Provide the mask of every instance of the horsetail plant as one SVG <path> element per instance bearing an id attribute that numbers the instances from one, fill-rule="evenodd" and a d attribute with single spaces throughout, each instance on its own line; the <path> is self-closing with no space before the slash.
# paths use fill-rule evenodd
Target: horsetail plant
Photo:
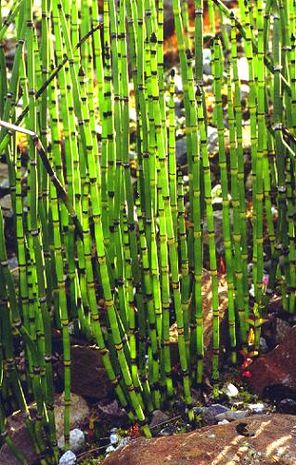
<path id="1" fill-rule="evenodd" d="M 174 399 L 175 392 L 181 392 L 190 421 L 194 420 L 191 387 L 200 386 L 210 370 L 205 362 L 211 353 L 211 377 L 218 384 L 222 351 L 221 325 L 226 317 L 228 322 L 227 356 L 234 365 L 242 348 L 247 354 L 252 342 L 259 349 L 260 332 L 272 296 L 281 292 L 284 309 L 293 315 L 296 311 L 295 230 L 295 105 L 296 97 L 295 70 L 296 2 L 255 1 L 252 9 L 247 1 L 240 0 L 234 12 L 220 0 L 194 1 L 194 19 L 186 1 L 172 0 L 179 62 L 172 70 L 166 67 L 164 38 L 166 13 L 164 1 L 104 0 L 103 4 L 86 0 L 73 4 L 66 0 L 42 1 L 39 8 L 30 0 L 15 0 L 6 18 L 0 17 L 0 152 L 8 167 L 15 242 L 13 250 L 19 263 L 15 283 L 9 265 L 11 247 L 5 237 L 5 221 L 0 207 L 0 401 L 0 435 L 22 465 L 28 461 L 11 439 L 5 423 L 13 393 L 13 408 L 22 410 L 31 439 L 43 465 L 59 463 L 55 423 L 54 400 L 53 329 L 61 332 L 64 373 L 64 422 L 65 450 L 69 449 L 71 421 L 71 356 L 72 332 L 98 347 L 109 379 L 131 422 L 138 422 L 147 438 L 151 436 L 148 420 L 151 413 Z M 213 106 L 211 110 L 203 64 L 206 3 L 210 19 Z M 220 251 L 213 195 L 221 185 L 223 247 Z M 248 60 L 247 103 L 243 95 L 240 78 L 240 58 Z M 5 49 L 7 33 L 13 33 L 16 43 L 12 65 Z M 180 166 L 177 138 L 182 135 L 186 144 L 186 166 Z M 19 376 L 17 340 L 24 346 L 25 375 Z M 210 128 L 218 134 L 217 154 L 211 154 L 208 145 Z M 227 287 L 227 310 L 221 307 L 219 285 L 224 282 Z M 205 308 L 203 281 L 210 283 L 211 308 Z M 177 359 L 172 350 L 172 332 L 176 328 Z M 176 104 L 184 106 L 184 121 L 179 119 Z M 33 399 L 38 414 L 32 415 L 28 404 Z M 210 320 L 211 348 L 206 337 Z M 183 88 L 175 89 L 180 74 Z M 269 260 L 272 266 L 266 281 Z M 220 16 L 220 26 L 214 23 Z"/>

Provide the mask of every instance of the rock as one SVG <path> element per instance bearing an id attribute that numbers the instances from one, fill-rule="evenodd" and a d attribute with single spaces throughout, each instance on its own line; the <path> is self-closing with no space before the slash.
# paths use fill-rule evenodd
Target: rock
<path id="1" fill-rule="evenodd" d="M 163 412 L 160 410 L 155 410 L 152 415 L 152 418 L 150 423 L 150 427 L 156 427 L 160 424 L 165 422 L 169 420 L 169 416 L 164 412 Z"/>
<path id="2" fill-rule="evenodd" d="M 242 81 L 249 81 L 249 68 L 248 61 L 246 57 L 242 57 L 238 59 L 238 71 L 239 79 Z"/>
<path id="3" fill-rule="evenodd" d="M 239 392 L 236 386 L 231 383 L 230 383 L 226 385 L 223 390 L 226 395 L 230 398 L 237 397 L 239 393 Z"/>
<path id="4" fill-rule="evenodd" d="M 280 318 L 276 318 L 276 323 L 275 321 L 276 327 L 276 344 L 280 344 L 280 343 L 285 341 L 286 338 L 291 327 L 289 323 L 286 321 Z"/>
<path id="5" fill-rule="evenodd" d="M 296 334 L 296 326 L 293 326 L 288 332 L 285 340 L 269 353 L 262 355 L 253 362 L 249 369 L 252 374 L 248 381 L 253 392 L 260 396 L 265 396 L 275 400 L 280 400 L 288 397 L 296 400 L 296 346 L 295 342 Z"/>
<path id="6" fill-rule="evenodd" d="M 177 164 L 181 166 L 183 166 L 187 164 L 187 148 L 186 137 L 182 137 L 176 140 L 176 150 Z M 208 144 L 208 149 L 210 154 L 214 154 L 217 152 L 218 148 L 218 134 L 217 129 L 211 126 L 208 126 L 207 130 Z"/>
<path id="7" fill-rule="evenodd" d="M 71 397 L 70 424 L 70 428 L 73 429 L 80 426 L 90 414 L 90 410 L 85 400 L 81 397 L 75 394 L 72 394 Z M 63 395 L 61 395 L 56 397 L 55 404 L 55 420 L 56 424 L 57 438 L 63 437 L 64 425 L 64 402 Z"/>
<path id="8" fill-rule="evenodd" d="M 166 427 L 161 430 L 159 434 L 162 436 L 170 436 L 177 432 L 177 427 L 174 425 L 170 425 Z"/>
<path id="9" fill-rule="evenodd" d="M 201 413 L 203 414 L 203 418 L 207 425 L 211 425 L 216 424 L 218 420 L 218 416 L 230 410 L 229 409 L 229 408 L 219 404 L 213 404 L 209 406 L 201 408 Z"/>
<path id="10" fill-rule="evenodd" d="M 114 446 L 113 445 L 110 445 L 106 448 L 106 452 L 107 456 L 112 452 L 114 452 L 116 450 Z"/>
<path id="11" fill-rule="evenodd" d="M 7 421 L 6 430 L 20 451 L 22 451 L 25 455 L 29 464 L 36 462 L 38 460 L 38 456 L 35 452 L 31 437 L 30 436 L 25 425 L 25 420 L 23 414 L 20 412 L 16 412 L 8 417 Z M 6 444 L 4 444 L 0 450 L 0 465 L 19 465 L 19 462 L 14 456 Z M 31 413 L 34 410 L 31 405 L 30 409 Z"/>
<path id="12" fill-rule="evenodd" d="M 211 75 L 211 49 L 207 48 L 204 48 L 203 51 L 203 73 L 206 75 Z"/>
<path id="13" fill-rule="evenodd" d="M 215 238 L 216 248 L 217 255 L 223 255 L 224 251 L 224 245 L 223 224 L 223 214 L 222 209 L 217 210 L 216 208 L 213 213 L 214 219 Z M 204 233 L 204 244 L 208 244 L 208 227 L 207 220 L 205 217 L 203 229 Z M 231 217 L 231 221 L 233 216 L 231 211 L 230 215 Z"/>
<path id="14" fill-rule="evenodd" d="M 246 465 L 295 465 L 296 447 L 296 438 L 295 417 L 291 415 L 270 414 L 272 415 L 257 415 L 244 419 L 245 430 L 252 432 L 248 438 L 237 431 L 242 424 L 240 420 L 232 423 L 202 428 L 190 433 L 184 433 L 172 436 L 152 439 L 139 438 L 133 441 L 127 446 L 116 451 L 104 461 L 102 465 L 152 465 L 200 465 L 233 465 L 237 464 Z"/>
<path id="15" fill-rule="evenodd" d="M 212 295 L 211 278 L 209 272 L 205 271 L 204 270 L 202 278 L 202 301 L 204 320 L 203 319 L 204 333 L 204 345 L 205 349 L 204 366 L 204 380 L 210 375 L 212 368 L 212 357 L 213 353 L 212 348 L 212 338 L 213 334 L 212 327 L 213 318 L 212 305 Z M 228 348 L 228 328 L 226 315 L 226 311 L 228 303 L 227 294 L 227 285 L 225 276 L 219 274 L 218 279 L 219 306 L 220 326 L 220 340 L 221 344 L 220 357 L 222 360 L 223 352 L 223 347 Z M 170 342 L 172 365 L 177 364 L 179 360 L 179 355 L 177 343 L 178 333 L 176 324 L 173 324 L 170 329 Z"/>
<path id="16" fill-rule="evenodd" d="M 106 415 L 111 417 L 124 416 L 124 410 L 120 408 L 119 404 L 118 404 L 117 400 L 114 400 L 113 402 L 105 404 L 99 404 L 98 406 L 98 410 Z"/>
<path id="17" fill-rule="evenodd" d="M 175 77 L 175 91 L 176 93 L 180 93 L 183 92 L 183 83 L 182 78 L 180 74 L 176 74 Z"/>
<path id="18" fill-rule="evenodd" d="M 70 442 L 70 448 L 72 452 L 76 452 L 80 451 L 83 447 L 85 443 L 85 439 L 83 431 L 77 428 L 76 428 L 70 431 L 70 439 L 69 444 Z M 58 448 L 63 449 L 65 444 L 63 435 L 58 441 Z"/>
<path id="19" fill-rule="evenodd" d="M 240 86 L 241 98 L 242 99 L 248 98 L 250 92 L 250 88 L 249 85 L 245 84 L 241 84 Z"/>
<path id="20" fill-rule="evenodd" d="M 17 257 L 18 256 L 14 255 L 12 257 L 8 259 L 8 265 L 11 271 L 13 271 L 18 268 L 18 262 Z"/>
<path id="21" fill-rule="evenodd" d="M 293 414 L 296 415 L 296 402 L 294 399 L 290 399 L 289 398 L 281 400 L 278 406 L 279 411 L 283 413 Z"/>
<path id="22" fill-rule="evenodd" d="M 0 182 L 0 195 L 2 196 L 8 194 L 10 191 L 10 184 L 8 179 L 5 179 Z"/>
<path id="23" fill-rule="evenodd" d="M 102 358 L 99 350 L 94 347 L 75 345 L 73 345 L 71 349 L 71 386 L 72 392 L 83 397 L 97 400 L 101 400 L 107 398 L 114 398 L 114 389 L 108 377 L 102 362 Z M 61 362 L 58 369 L 60 376 L 63 376 L 63 365 Z"/>
<path id="24" fill-rule="evenodd" d="M 76 456 L 73 452 L 69 450 L 70 451 L 68 451 L 62 455 L 59 461 L 59 465 L 72 465 L 76 464 Z"/>
<path id="25" fill-rule="evenodd" d="M 11 218 L 13 215 L 12 203 L 10 194 L 8 194 L 0 198 L 0 206 L 2 207 L 3 215 L 3 216 L 7 218 Z"/>
<path id="26" fill-rule="evenodd" d="M 208 145 L 208 149 L 210 154 L 213 154 L 217 152 L 218 150 L 218 133 L 217 128 L 211 127 L 213 126 L 208 125 L 207 129 Z"/>
<path id="27" fill-rule="evenodd" d="M 120 437 L 120 439 L 119 443 L 116 448 L 116 450 L 120 448 L 125 446 L 130 443 L 131 440 L 130 437 Z"/>
<path id="28" fill-rule="evenodd" d="M 229 421 L 239 420 L 244 418 L 248 416 L 249 414 L 249 412 L 244 410 L 236 410 L 238 411 L 233 410 L 229 410 L 216 416 L 217 420 L 220 421 L 224 420 L 225 419 Z"/>
<path id="29" fill-rule="evenodd" d="M 203 319 L 204 331 L 204 345 L 205 349 L 204 366 L 204 379 L 206 380 L 210 374 L 212 369 L 213 351 L 212 345 L 213 331 L 212 325 L 213 323 L 212 298 L 212 294 L 211 277 L 208 271 L 204 270 L 202 278 L 202 301 L 204 320 Z M 226 311 L 228 302 L 227 297 L 227 283 L 224 275 L 219 275 L 218 278 L 219 307 L 220 325 L 220 343 L 221 351 L 220 349 L 221 366 L 223 361 L 223 347 L 229 347 L 228 338 L 228 328 L 226 315 Z M 179 354 L 177 340 L 178 342 L 178 331 L 175 322 L 170 329 L 170 342 L 172 365 L 175 365 L 179 363 Z"/>
<path id="30" fill-rule="evenodd" d="M 182 137 L 182 138 L 176 140 L 176 152 L 177 164 L 181 166 L 186 165 L 187 161 L 187 150 L 186 137 Z"/>
<path id="31" fill-rule="evenodd" d="M 228 424 L 229 422 L 229 421 L 225 419 L 220 421 L 219 420 L 218 425 Z"/>
<path id="32" fill-rule="evenodd" d="M 116 399 L 112 402 L 110 403 L 102 403 L 105 401 L 100 401 L 102 402 L 97 405 L 98 416 L 101 421 L 105 421 L 114 425 L 118 427 L 122 426 L 126 423 L 127 419 L 127 415 L 125 411 L 120 407 Z"/>
<path id="33" fill-rule="evenodd" d="M 111 445 L 117 445 L 119 441 L 119 437 L 116 433 L 112 433 L 110 436 L 110 441 Z"/>
<path id="34" fill-rule="evenodd" d="M 7 188 L 9 191 L 9 176 L 8 165 L 5 163 L 0 162 L 0 193 L 1 197 L 2 195 L 7 193 Z"/>
<path id="35" fill-rule="evenodd" d="M 204 62 L 203 65 L 203 71 L 204 75 L 207 75 L 205 76 L 211 75 L 211 63 L 209 62 Z"/>
<path id="36" fill-rule="evenodd" d="M 265 338 L 264 337 L 260 337 L 260 348 L 261 352 L 265 353 L 269 351 L 268 345 Z"/>
<path id="37" fill-rule="evenodd" d="M 247 406 L 250 411 L 254 413 L 261 414 L 265 411 L 265 405 L 262 403 L 255 403 L 253 404 L 248 404 Z"/>

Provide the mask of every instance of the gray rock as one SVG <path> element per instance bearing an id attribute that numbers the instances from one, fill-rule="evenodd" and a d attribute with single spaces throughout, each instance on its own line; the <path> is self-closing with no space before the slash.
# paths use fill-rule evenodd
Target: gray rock
<path id="1" fill-rule="evenodd" d="M 206 48 L 204 49 L 203 50 L 203 73 L 206 75 L 210 75 L 211 73 L 211 49 Z"/>
<path id="2" fill-rule="evenodd" d="M 8 165 L 5 163 L 0 162 L 0 185 L 1 187 L 2 183 L 8 183 L 9 186 L 9 178 Z"/>
<path id="3" fill-rule="evenodd" d="M 59 461 L 59 465 L 75 465 L 76 463 L 76 456 L 72 451 L 68 451 L 62 455 Z"/>
<path id="4" fill-rule="evenodd" d="M 5 179 L 0 182 L 0 195 L 4 195 L 8 193 L 9 193 L 10 189 L 10 184 L 8 179 Z"/>
<path id="5" fill-rule="evenodd" d="M 177 164 L 183 166 L 181 165 L 186 165 L 187 161 L 187 150 L 186 137 L 182 137 L 182 138 L 176 140 L 176 152 Z"/>
<path id="6" fill-rule="evenodd" d="M 107 456 L 112 452 L 113 452 L 117 449 L 112 445 L 110 445 L 106 448 L 106 452 Z"/>
<path id="7" fill-rule="evenodd" d="M 110 442 L 112 446 L 113 444 L 113 446 L 118 444 L 119 440 L 119 436 L 115 433 L 112 433 L 110 436 Z"/>
<path id="8" fill-rule="evenodd" d="M 293 399 L 288 398 L 280 401 L 279 406 L 279 411 L 283 413 L 293 414 L 296 415 L 296 401 Z"/>
<path id="9" fill-rule="evenodd" d="M 12 257 L 8 259 L 8 265 L 11 270 L 13 270 L 17 268 L 18 268 L 18 263 L 17 256 L 16 255 L 12 256 Z"/>
<path id="10" fill-rule="evenodd" d="M 169 416 L 165 413 L 160 410 L 155 410 L 152 415 L 152 418 L 150 423 L 150 427 L 155 427 L 164 422 L 168 420 L 169 420 Z"/>
<path id="11" fill-rule="evenodd" d="M 264 337 L 260 337 L 260 348 L 261 352 L 265 353 L 266 352 L 269 350 L 266 340 Z"/>
<path id="12" fill-rule="evenodd" d="M 218 421 L 226 420 L 231 421 L 243 419 L 249 415 L 249 412 L 244 410 L 240 410 L 234 411 L 236 410 L 230 410 L 226 412 L 220 414 L 216 417 Z"/>
<path id="13" fill-rule="evenodd" d="M 76 428 L 70 431 L 70 438 L 69 442 L 70 444 L 70 448 L 72 452 L 76 452 L 80 451 L 83 447 L 85 443 L 85 439 L 83 431 L 77 428 Z M 64 447 L 64 436 L 62 436 L 58 441 L 58 447 L 61 449 L 65 448 Z"/>
<path id="14" fill-rule="evenodd" d="M 215 241 L 216 247 L 216 251 L 218 255 L 222 255 L 224 251 L 224 246 L 223 225 L 223 213 L 221 209 L 215 209 L 213 213 L 214 219 Z M 204 240 L 204 244 L 208 244 L 208 229 L 207 220 L 205 219 L 203 224 Z M 232 222 L 233 215 L 232 210 L 230 212 L 231 220 Z"/>
<path id="15" fill-rule="evenodd" d="M 210 126 L 208 126 L 207 129 L 208 145 L 208 149 L 209 153 L 213 154 L 217 152 L 218 150 L 218 133 L 217 128 Z"/>
<path id="16" fill-rule="evenodd" d="M 290 325 L 288 322 L 280 318 L 276 318 L 276 344 L 279 344 L 285 341 L 286 338 L 291 326 Z"/>
<path id="17" fill-rule="evenodd" d="M 218 425 L 222 425 L 230 423 L 229 422 L 229 421 L 225 419 L 220 421 L 219 420 Z"/>
<path id="18" fill-rule="evenodd" d="M 12 203 L 10 194 L 8 194 L 6 195 L 0 199 L 0 206 L 2 207 L 3 215 L 3 216 L 7 218 L 11 218 L 13 215 Z"/>
<path id="19" fill-rule="evenodd" d="M 160 431 L 160 435 L 163 436 L 170 436 L 174 434 L 175 432 L 176 434 L 177 428 L 173 425 L 169 425 L 171 426 L 168 426 L 164 428 Z"/>
<path id="20" fill-rule="evenodd" d="M 203 65 L 203 73 L 206 75 L 211 75 L 211 63 L 209 62 L 204 62 Z"/>
<path id="21" fill-rule="evenodd" d="M 200 410 L 202 410 L 203 417 L 205 422 L 209 425 L 211 425 L 216 424 L 219 418 L 219 415 L 221 415 L 229 411 L 229 408 L 219 404 L 213 404 L 208 407 L 204 407 Z"/>

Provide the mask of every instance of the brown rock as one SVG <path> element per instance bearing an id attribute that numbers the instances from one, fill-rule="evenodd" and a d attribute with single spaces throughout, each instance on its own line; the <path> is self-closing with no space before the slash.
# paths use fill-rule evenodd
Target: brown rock
<path id="1" fill-rule="evenodd" d="M 279 397 L 283 398 L 288 397 L 296 397 L 296 347 L 295 343 L 296 333 L 296 325 L 288 331 L 285 340 L 276 347 L 270 352 L 261 356 L 251 365 L 250 370 L 253 376 L 249 380 L 250 387 L 255 393 L 261 396 L 267 395 L 275 399 Z"/>
<path id="2" fill-rule="evenodd" d="M 72 393 L 71 396 L 70 424 L 70 429 L 72 429 L 80 426 L 90 414 L 90 409 L 83 397 L 77 395 Z M 57 396 L 55 400 L 55 404 L 54 409 L 56 429 L 56 434 L 58 439 L 63 435 L 64 427 L 64 397 L 62 393 L 61 395 Z"/>
<path id="3" fill-rule="evenodd" d="M 202 278 L 202 295 L 203 311 L 204 339 L 205 355 L 204 359 L 205 375 L 209 375 L 211 372 L 212 358 L 213 353 L 212 350 L 212 325 L 213 319 L 211 278 L 208 271 L 204 271 Z M 219 307 L 220 323 L 220 347 L 228 347 L 228 339 L 227 312 L 226 312 L 228 303 L 227 290 L 227 284 L 225 275 L 219 275 L 218 278 Z M 171 355 L 173 364 L 177 363 L 179 359 L 177 341 L 178 335 L 176 323 L 170 328 Z M 220 352 L 221 355 L 222 350 Z"/>
<path id="4" fill-rule="evenodd" d="M 86 398 L 92 398 L 98 400 L 115 397 L 113 387 L 108 377 L 102 362 L 102 358 L 98 349 L 94 347 L 75 345 L 73 345 L 71 349 L 71 391 Z M 59 374 L 63 377 L 63 366 L 61 362 L 59 369 Z"/>
<path id="5" fill-rule="evenodd" d="M 35 452 L 33 443 L 24 422 L 24 417 L 21 412 L 17 412 L 12 415 L 8 417 L 7 421 L 6 430 L 11 438 L 14 442 L 18 449 L 22 451 L 26 458 L 29 464 L 36 462 L 38 457 Z M 10 450 L 7 445 L 3 445 L 0 450 L 0 465 L 19 465 L 19 462 L 14 456 Z"/>
<path id="6" fill-rule="evenodd" d="M 161 437 L 149 440 L 142 438 L 132 441 L 130 445 L 124 447 L 113 453 L 104 461 L 102 465 L 224 465 L 271 465 L 275 464 L 282 465 L 295 465 L 296 449 L 296 436 L 295 417 L 288 415 L 271 414 L 273 415 L 257 415 L 244 419 L 245 428 L 251 436 L 241 435 L 236 429 L 240 430 L 241 421 L 236 421 L 228 424 L 203 428 L 190 433 L 186 433 L 167 437 Z"/>

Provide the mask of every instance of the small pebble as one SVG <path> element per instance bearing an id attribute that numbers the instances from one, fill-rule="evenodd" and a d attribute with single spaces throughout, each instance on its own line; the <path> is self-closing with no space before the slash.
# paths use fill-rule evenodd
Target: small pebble
<path id="1" fill-rule="evenodd" d="M 238 396 L 239 392 L 236 386 L 231 383 L 228 383 L 224 389 L 225 394 L 229 397 L 232 398 Z"/>
<path id="2" fill-rule="evenodd" d="M 115 451 L 116 450 L 113 445 L 109 445 L 106 449 L 106 454 L 108 454 Z"/>
<path id="3" fill-rule="evenodd" d="M 248 409 L 255 413 L 259 414 L 264 412 L 265 408 L 265 405 L 262 403 L 254 403 L 252 404 L 248 404 Z"/>
<path id="4" fill-rule="evenodd" d="M 267 352 L 269 349 L 265 338 L 264 337 L 260 337 L 260 348 L 262 352 Z"/>
<path id="5" fill-rule="evenodd" d="M 252 284 L 249 291 L 249 295 L 254 298 L 255 296 L 255 289 L 254 284 Z"/>
<path id="6" fill-rule="evenodd" d="M 115 433 L 112 433 L 110 436 L 110 441 L 111 445 L 114 445 L 118 444 L 119 440 L 119 436 Z"/>
<path id="7" fill-rule="evenodd" d="M 77 452 L 82 449 L 85 443 L 85 439 L 83 431 L 77 428 L 76 428 L 70 431 L 70 437 L 69 441 L 70 445 L 70 448 L 72 452 Z M 64 436 L 62 436 L 58 441 L 58 447 L 61 449 L 65 448 L 64 447 Z"/>
<path id="8" fill-rule="evenodd" d="M 228 424 L 230 422 L 226 419 L 224 419 L 220 421 L 219 420 L 218 425 Z"/>
<path id="9" fill-rule="evenodd" d="M 177 431 L 177 428 L 176 427 L 171 425 L 172 426 L 168 426 L 162 429 L 159 434 L 162 436 L 169 436 L 173 434 Z"/>
<path id="10" fill-rule="evenodd" d="M 249 68 L 248 61 L 246 57 L 240 57 L 238 61 L 238 66 L 239 80 L 244 81 L 249 81 Z"/>
<path id="11" fill-rule="evenodd" d="M 59 461 L 59 465 L 75 465 L 76 463 L 76 456 L 73 452 L 69 450 L 70 451 L 68 451 L 62 455 Z"/>

